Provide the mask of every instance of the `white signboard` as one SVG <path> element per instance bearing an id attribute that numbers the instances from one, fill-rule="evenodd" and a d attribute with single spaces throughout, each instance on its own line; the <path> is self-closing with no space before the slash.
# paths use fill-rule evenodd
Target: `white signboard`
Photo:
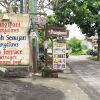
<path id="1" fill-rule="evenodd" d="M 42 17 L 38 16 L 32 19 L 32 20 L 34 24 L 43 25 L 45 25 L 47 22 L 47 18 L 46 17 Z"/>
<path id="2" fill-rule="evenodd" d="M 6 0 L 0 0 L 0 2 L 4 2 Z"/>
<path id="3" fill-rule="evenodd" d="M 56 69 L 66 69 L 66 43 L 62 42 L 60 42 L 54 41 L 53 44 L 53 68 Z"/>
<path id="4" fill-rule="evenodd" d="M 7 15 L 9 16 L 9 19 L 4 21 L 4 19 L 3 21 L 5 15 L 3 14 L 1 14 L 0 17 L 0 65 L 29 65 L 29 50 L 30 52 L 29 43 L 28 37 L 29 21 L 29 16 L 26 14 L 11 14 Z"/>

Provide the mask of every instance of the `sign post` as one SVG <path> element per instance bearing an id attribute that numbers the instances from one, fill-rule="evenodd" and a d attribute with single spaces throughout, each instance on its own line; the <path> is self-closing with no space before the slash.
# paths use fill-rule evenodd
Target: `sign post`
<path id="1" fill-rule="evenodd" d="M 53 68 L 56 69 L 66 69 L 66 42 L 64 41 L 53 41 Z"/>
<path id="2" fill-rule="evenodd" d="M 53 44 L 53 68 L 56 69 L 66 69 L 66 45 L 65 41 L 54 41 Z M 63 27 L 46 27 L 45 40 L 46 40 L 50 37 L 64 37 L 68 38 L 69 36 L 69 30 L 67 30 Z M 48 65 L 47 56 L 47 50 L 45 50 L 45 54 L 46 58 L 45 62 L 46 66 Z"/>
<path id="3" fill-rule="evenodd" d="M 46 48 L 44 48 L 45 62 L 45 65 L 47 68 L 48 64 L 48 60 L 47 49 L 47 44 L 45 45 Z M 47 24 L 46 23 L 45 32 L 45 42 L 47 43 L 47 39 L 48 39 L 46 33 L 47 35 L 47 30 L 48 32 L 47 28 Z"/>

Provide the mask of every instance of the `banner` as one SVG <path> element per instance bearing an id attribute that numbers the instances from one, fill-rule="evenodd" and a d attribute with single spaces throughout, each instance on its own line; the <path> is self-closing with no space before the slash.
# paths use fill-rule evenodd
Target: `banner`
<path id="1" fill-rule="evenodd" d="M 62 41 L 57 42 L 59 41 L 53 41 L 53 68 L 56 69 L 66 69 L 66 43 Z"/>
<path id="2" fill-rule="evenodd" d="M 27 14 L 1 14 L 0 17 L 0 65 L 29 65 L 29 50 L 30 52 L 29 43 L 28 35 L 29 23 L 29 15 Z"/>

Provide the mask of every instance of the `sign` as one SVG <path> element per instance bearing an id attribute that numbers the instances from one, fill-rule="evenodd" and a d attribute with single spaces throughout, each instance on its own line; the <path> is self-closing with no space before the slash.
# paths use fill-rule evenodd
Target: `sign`
<path id="1" fill-rule="evenodd" d="M 53 41 L 53 68 L 56 69 L 66 69 L 66 43 L 61 41 L 57 42 L 58 41 Z"/>
<path id="2" fill-rule="evenodd" d="M 67 30 L 63 27 L 47 27 L 47 31 L 46 36 L 48 37 L 52 37 L 50 36 L 55 37 L 69 37 L 69 30 Z"/>
<path id="3" fill-rule="evenodd" d="M 4 16 L 4 14 L 0 14 L 0 65 L 29 65 L 29 50 L 30 52 L 29 43 L 28 35 L 29 23 L 29 15 L 27 14 L 9 14 L 9 21 L 5 21 L 3 20 Z"/>
<path id="4" fill-rule="evenodd" d="M 0 0 L 0 2 L 4 2 L 6 0 Z"/>
<path id="5" fill-rule="evenodd" d="M 35 24 L 41 25 L 39 24 L 44 25 L 47 23 L 47 18 L 46 17 L 42 17 L 38 16 L 34 18 L 33 17 L 32 22 Z"/>
<path id="6" fill-rule="evenodd" d="M 45 28 L 43 27 L 39 27 L 41 26 L 37 27 L 36 29 L 41 30 Z"/>

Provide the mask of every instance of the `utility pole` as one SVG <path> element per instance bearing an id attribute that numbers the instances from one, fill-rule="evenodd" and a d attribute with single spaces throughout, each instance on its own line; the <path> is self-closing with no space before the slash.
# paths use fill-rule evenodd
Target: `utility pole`
<path id="1" fill-rule="evenodd" d="M 31 18 L 34 18 L 34 0 L 29 0 L 29 9 L 31 16 Z"/>
<path id="2" fill-rule="evenodd" d="M 36 73 L 37 71 L 37 53 L 38 55 L 37 51 L 37 47 L 38 43 L 37 42 L 38 34 L 37 36 L 38 32 L 36 29 L 37 26 L 32 23 L 31 29 L 32 27 L 31 31 L 36 33 L 36 38 L 35 38 L 31 40 L 33 44 L 32 43 L 33 47 L 32 45 L 33 49 L 32 47 L 32 52 L 33 66 L 33 72 Z M 29 0 L 29 8 L 31 16 L 31 18 L 32 20 L 35 16 L 36 18 L 37 10 L 37 0 Z"/>
<path id="3" fill-rule="evenodd" d="M 28 6 L 28 0 L 24 0 L 23 5 L 23 9 L 24 13 L 28 13 L 28 8 L 29 4 Z"/>
<path id="4" fill-rule="evenodd" d="M 39 60 L 39 50 L 38 37 L 38 30 L 37 29 L 38 25 L 34 25 L 35 31 L 37 36 L 36 41 L 36 50 L 37 56 L 37 60 Z M 34 0 L 34 15 L 35 13 L 34 17 L 37 17 L 37 1 L 39 0 Z"/>
<path id="5" fill-rule="evenodd" d="M 20 13 L 23 13 L 23 0 L 20 0 Z"/>

